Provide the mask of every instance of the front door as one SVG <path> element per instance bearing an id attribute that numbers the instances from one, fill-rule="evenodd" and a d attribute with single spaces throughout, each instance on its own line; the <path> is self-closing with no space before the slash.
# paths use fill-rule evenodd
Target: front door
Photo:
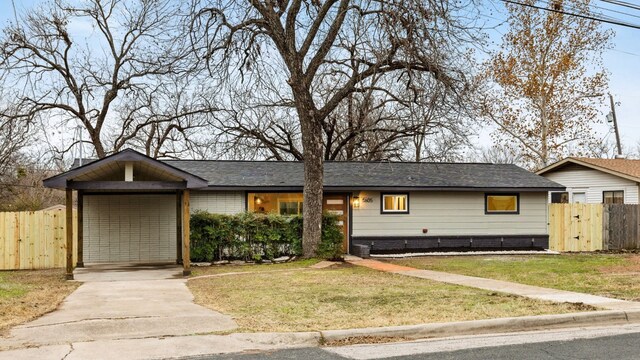
<path id="1" fill-rule="evenodd" d="M 348 200 L 347 195 L 339 194 L 325 194 L 323 198 L 323 211 L 334 214 L 338 216 L 338 223 L 342 228 L 344 237 L 343 242 L 343 249 L 347 254 L 348 250 L 348 236 L 349 232 L 348 225 L 348 208 Z"/>

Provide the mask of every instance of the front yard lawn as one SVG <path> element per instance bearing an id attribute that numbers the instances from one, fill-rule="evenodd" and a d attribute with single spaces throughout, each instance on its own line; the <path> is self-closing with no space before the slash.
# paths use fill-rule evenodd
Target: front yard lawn
<path id="1" fill-rule="evenodd" d="M 303 331 L 386 326 L 532 315 L 564 313 L 594 309 L 580 305 L 562 304 L 532 300 L 514 296 L 402 276 L 344 264 L 339 266 L 320 270 L 312 269 L 297 271 L 267 272 L 271 266 L 263 267 L 264 272 L 193 279 L 187 282 L 198 304 L 233 316 L 243 331 Z M 230 266 L 229 272 L 243 271 Z"/>
<path id="2" fill-rule="evenodd" d="M 392 263 L 411 267 L 516 282 L 531 285 L 592 294 L 627 300 L 640 301 L 640 255 L 634 254 L 561 254 L 563 255 L 515 256 L 437 256 L 391 260 Z"/>
<path id="3" fill-rule="evenodd" d="M 29 321 L 56 309 L 62 300 L 79 286 L 79 283 L 66 281 L 63 270 L 59 269 L 35 270 L 0 271 L 0 334 L 5 335 L 10 327 Z"/>

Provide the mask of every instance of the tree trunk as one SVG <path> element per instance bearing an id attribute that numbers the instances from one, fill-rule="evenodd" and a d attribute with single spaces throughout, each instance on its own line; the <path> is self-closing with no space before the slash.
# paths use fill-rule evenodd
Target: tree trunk
<path id="1" fill-rule="evenodd" d="M 96 132 L 92 133 L 90 133 L 91 140 L 96 152 L 97 158 L 101 159 L 107 156 L 106 152 L 100 138 L 100 134 Z"/>
<path id="2" fill-rule="evenodd" d="M 304 109 L 307 111 L 299 111 L 302 134 L 302 140 L 304 152 L 304 179 L 303 202 L 303 237 L 302 241 L 303 249 L 303 257 L 308 258 L 316 256 L 321 239 L 323 188 L 323 149 L 322 128 L 319 122 L 314 118 L 312 110 Z"/>

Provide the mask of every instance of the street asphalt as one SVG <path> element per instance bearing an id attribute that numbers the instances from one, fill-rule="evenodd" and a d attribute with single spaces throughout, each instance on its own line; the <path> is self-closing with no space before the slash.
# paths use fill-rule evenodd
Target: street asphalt
<path id="1" fill-rule="evenodd" d="M 640 332 L 592 338 L 581 338 L 564 341 L 550 341 L 516 344 L 501 346 L 464 349 L 452 351 L 445 351 L 431 352 L 428 345 L 424 347 L 416 346 L 416 353 L 399 356 L 388 356 L 398 344 L 383 344 L 364 347 L 356 346 L 357 351 L 349 356 L 342 356 L 334 352 L 335 348 L 309 348 L 249 353 L 205 356 L 186 358 L 182 360 L 237 360 L 314 359 L 323 360 L 363 358 L 371 359 L 436 360 L 480 360 L 493 359 L 497 360 L 526 359 L 546 360 L 551 359 L 640 359 Z M 376 353 L 383 355 L 376 358 Z M 429 340 L 423 343 L 428 344 Z"/>

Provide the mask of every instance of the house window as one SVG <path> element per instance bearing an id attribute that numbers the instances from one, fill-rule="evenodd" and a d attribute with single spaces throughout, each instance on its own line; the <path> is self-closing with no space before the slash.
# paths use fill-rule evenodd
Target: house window
<path id="1" fill-rule="evenodd" d="M 569 201 L 569 193 L 567 192 L 552 192 L 551 195 L 551 203 L 568 203 Z"/>
<path id="2" fill-rule="evenodd" d="M 301 201 L 282 201 L 278 203 L 279 210 L 279 214 L 282 215 L 298 215 L 302 214 L 302 208 L 303 202 Z"/>
<path id="3" fill-rule="evenodd" d="M 302 215 L 303 193 L 247 193 L 247 210 L 251 212 L 262 213 L 274 213 L 287 216 L 298 215 Z"/>
<path id="4" fill-rule="evenodd" d="M 606 204 L 624 204 L 624 191 L 620 190 L 621 191 L 603 191 L 603 203 Z"/>
<path id="5" fill-rule="evenodd" d="M 405 193 L 403 194 L 381 194 L 381 213 L 386 214 L 393 214 L 391 213 L 400 214 L 409 214 L 409 195 Z"/>
<path id="6" fill-rule="evenodd" d="M 519 214 L 519 194 L 485 194 L 485 214 Z"/>
<path id="7" fill-rule="evenodd" d="M 586 193 L 584 192 L 573 192 L 572 195 L 572 202 L 575 203 L 586 203 Z"/>

